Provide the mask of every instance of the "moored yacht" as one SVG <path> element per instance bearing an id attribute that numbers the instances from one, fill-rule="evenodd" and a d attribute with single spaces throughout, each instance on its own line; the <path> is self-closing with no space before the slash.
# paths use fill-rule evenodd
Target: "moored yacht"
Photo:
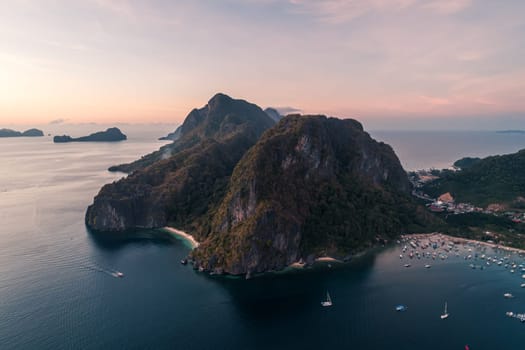
<path id="1" fill-rule="evenodd" d="M 332 306 L 332 302 L 328 291 L 327 292 L 327 296 L 326 300 L 321 302 L 321 304 L 323 307 L 327 307 Z"/>

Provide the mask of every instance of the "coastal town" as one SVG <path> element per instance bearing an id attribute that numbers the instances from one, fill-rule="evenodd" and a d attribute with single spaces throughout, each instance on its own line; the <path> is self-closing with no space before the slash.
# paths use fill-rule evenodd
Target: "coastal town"
<path id="1" fill-rule="evenodd" d="M 438 171 L 432 169 L 427 171 L 426 169 L 409 172 L 409 179 L 413 186 L 412 194 L 413 196 L 426 202 L 425 204 L 429 211 L 436 213 L 450 214 L 454 215 L 472 213 L 479 213 L 501 217 L 505 217 L 516 223 L 525 223 L 525 212 L 516 210 L 511 210 L 500 204 L 491 204 L 484 208 L 468 203 L 456 202 L 451 193 L 442 193 L 438 198 L 433 198 L 423 191 L 424 185 L 439 178 Z"/>

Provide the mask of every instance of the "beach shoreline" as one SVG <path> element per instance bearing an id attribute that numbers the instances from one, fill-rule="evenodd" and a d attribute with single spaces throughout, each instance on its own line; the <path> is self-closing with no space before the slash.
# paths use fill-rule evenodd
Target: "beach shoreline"
<path id="1" fill-rule="evenodd" d="M 162 229 L 175 236 L 189 243 L 191 247 L 191 249 L 193 249 L 197 248 L 200 244 L 193 236 L 181 230 L 176 229 L 172 227 L 167 226 Z"/>

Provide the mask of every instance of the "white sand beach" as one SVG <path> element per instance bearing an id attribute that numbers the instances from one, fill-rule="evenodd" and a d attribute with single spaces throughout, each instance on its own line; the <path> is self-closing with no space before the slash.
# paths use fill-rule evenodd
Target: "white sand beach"
<path id="1" fill-rule="evenodd" d="M 163 229 L 174 235 L 184 239 L 185 240 L 191 244 L 192 249 L 194 249 L 199 246 L 200 243 L 191 235 L 183 231 L 170 227 L 164 227 Z"/>

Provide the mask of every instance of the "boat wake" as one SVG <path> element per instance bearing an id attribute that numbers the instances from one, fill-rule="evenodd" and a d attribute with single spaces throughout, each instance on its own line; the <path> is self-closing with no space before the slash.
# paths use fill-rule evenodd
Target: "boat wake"
<path id="1" fill-rule="evenodd" d="M 82 265 L 82 268 L 93 271 L 99 272 L 116 278 L 120 278 L 125 277 L 123 273 L 117 270 L 104 268 L 93 264 L 89 264 L 91 265 Z"/>

